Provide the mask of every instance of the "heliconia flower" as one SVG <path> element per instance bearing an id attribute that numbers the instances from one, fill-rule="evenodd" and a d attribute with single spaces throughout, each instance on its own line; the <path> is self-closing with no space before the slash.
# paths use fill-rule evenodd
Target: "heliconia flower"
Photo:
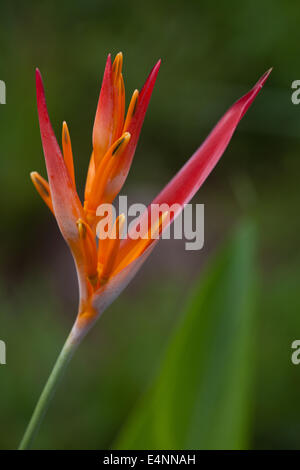
<path id="1" fill-rule="evenodd" d="M 84 335 L 103 311 L 120 293 L 129 282 L 151 252 L 158 238 L 147 236 L 136 240 L 129 236 L 123 239 L 120 234 L 125 218 L 123 214 L 115 221 L 116 237 L 97 241 L 96 234 L 96 226 L 99 219 L 96 213 L 98 206 L 103 203 L 111 204 L 123 186 L 129 171 L 136 148 L 144 119 L 160 66 L 160 60 L 152 69 L 141 91 L 134 91 L 125 117 L 125 91 L 122 73 L 123 55 L 118 53 L 112 65 L 110 54 L 107 59 L 94 124 L 92 142 L 92 151 L 87 175 L 84 204 L 80 201 L 76 188 L 71 140 L 67 124 L 63 122 L 62 135 L 62 152 L 58 144 L 51 125 L 47 109 L 42 80 L 40 72 L 36 70 L 36 78 L 38 113 L 42 142 L 45 157 L 49 183 L 36 172 L 31 173 L 32 180 L 38 192 L 55 216 L 62 234 L 70 248 L 75 261 L 78 276 L 80 295 L 79 310 L 72 332 L 73 341 L 77 341 Z M 203 143 L 177 174 L 154 200 L 156 204 L 166 203 L 170 206 L 177 204 L 180 210 L 189 202 L 208 176 L 224 152 L 239 122 L 261 89 L 270 74 L 270 70 L 265 73 L 251 90 L 236 102 L 224 115 Z M 151 220 L 151 229 L 159 235 L 165 226 L 164 221 L 169 224 L 177 214 L 163 214 L 156 220 Z M 142 217 L 150 218 L 150 207 Z"/>
<path id="2" fill-rule="evenodd" d="M 73 328 L 65 343 L 39 399 L 20 445 L 19 449 L 28 449 L 48 407 L 55 388 L 66 366 L 81 340 L 97 319 L 126 286 L 152 251 L 161 233 L 172 221 L 196 193 L 223 154 L 238 124 L 261 89 L 272 70 L 267 71 L 250 91 L 236 102 L 224 115 L 203 143 L 177 174 L 154 200 L 154 204 L 170 208 L 152 218 L 151 204 L 130 230 L 127 237 L 123 237 L 126 216 L 122 213 L 115 221 L 108 238 L 96 238 L 96 227 L 103 221 L 96 209 L 103 204 L 111 204 L 123 186 L 130 168 L 160 65 L 160 60 L 152 69 L 141 91 L 134 90 L 125 118 L 125 92 L 122 71 L 123 56 L 119 52 L 112 65 L 110 54 L 107 59 L 93 130 L 91 156 L 88 168 L 83 205 L 76 191 L 76 179 L 70 135 L 66 122 L 62 127 L 62 152 L 58 144 L 49 119 L 41 75 L 36 71 L 37 100 L 40 129 L 48 177 L 48 182 L 36 172 L 31 172 L 31 178 L 36 189 L 54 215 L 63 236 L 70 248 L 75 262 L 79 284 L 79 309 Z M 140 232 L 140 237 L 133 236 L 134 232 Z M 141 227 L 148 227 L 142 233 Z"/>

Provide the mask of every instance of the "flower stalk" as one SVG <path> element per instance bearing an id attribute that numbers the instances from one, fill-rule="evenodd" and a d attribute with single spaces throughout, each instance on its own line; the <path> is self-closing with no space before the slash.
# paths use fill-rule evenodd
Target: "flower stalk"
<path id="1" fill-rule="evenodd" d="M 80 343 L 82 338 L 74 338 L 74 330 L 73 328 L 65 343 L 59 355 L 51 372 L 44 388 L 37 403 L 24 435 L 19 446 L 19 450 L 28 450 L 31 446 L 52 399 L 55 393 L 57 387 L 64 374 L 67 367 L 72 357 Z"/>

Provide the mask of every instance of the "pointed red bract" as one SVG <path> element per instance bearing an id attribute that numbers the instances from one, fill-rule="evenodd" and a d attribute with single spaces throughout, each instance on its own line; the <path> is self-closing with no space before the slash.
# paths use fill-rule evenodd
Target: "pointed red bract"
<path id="1" fill-rule="evenodd" d="M 140 217 L 148 217 L 149 224 L 153 224 L 157 221 L 150 220 L 150 214 L 151 204 L 166 204 L 171 207 L 174 204 L 179 205 L 178 211 L 170 214 L 170 223 L 183 208 L 184 204 L 189 202 L 201 186 L 215 166 L 225 151 L 238 124 L 263 86 L 271 71 L 271 69 L 265 73 L 251 90 L 241 98 L 227 111 L 214 128 L 204 142 L 182 168 L 152 202 L 145 213 Z M 130 233 L 128 238 L 123 241 L 118 260 L 123 259 L 125 251 L 126 253 L 139 241 L 130 239 Z"/>
<path id="2" fill-rule="evenodd" d="M 113 97 L 112 74 L 111 57 L 109 53 L 107 60 L 102 83 L 95 119 L 93 131 L 93 145 L 95 162 L 97 166 L 112 143 L 114 120 L 114 114 L 113 116 L 114 108 Z"/>
<path id="3" fill-rule="evenodd" d="M 201 186 L 215 166 L 225 151 L 238 124 L 258 94 L 271 72 L 271 69 L 264 74 L 250 91 L 233 104 L 233 105 L 220 120 L 203 143 L 177 174 L 159 194 L 152 203 L 156 204 L 165 203 L 171 205 L 175 203 L 183 205 L 189 202 Z"/>
<path id="4" fill-rule="evenodd" d="M 42 142 L 46 164 L 53 206 L 56 218 L 61 231 L 66 240 L 74 239 L 78 238 L 78 233 L 76 225 L 76 220 L 82 216 L 82 207 L 80 201 L 72 183 L 53 130 L 50 121 L 47 108 L 41 74 L 37 68 L 36 73 L 36 81 L 37 99 L 38 113 Z"/>
<path id="5" fill-rule="evenodd" d="M 127 130 L 131 136 L 129 143 L 123 155 L 115 175 L 107 185 L 107 194 L 112 195 L 109 199 L 112 199 L 119 193 L 125 182 L 130 169 L 137 145 L 147 109 L 149 104 L 158 73 L 161 63 L 160 59 L 153 68 L 148 76 L 139 96 L 136 109 L 129 126 Z"/>
<path id="6" fill-rule="evenodd" d="M 159 70 L 161 63 L 160 59 L 153 68 L 150 73 L 142 89 L 138 99 L 137 108 L 129 126 L 128 131 L 131 135 L 131 139 L 127 148 L 124 157 L 123 155 L 124 166 L 122 169 L 124 174 L 127 176 L 134 154 L 138 141 L 139 137 L 146 113 L 152 94 Z"/>

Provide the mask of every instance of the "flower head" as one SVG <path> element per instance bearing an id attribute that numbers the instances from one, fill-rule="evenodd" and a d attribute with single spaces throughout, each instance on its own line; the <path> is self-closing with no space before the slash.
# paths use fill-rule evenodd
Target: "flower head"
<path id="1" fill-rule="evenodd" d="M 79 198 L 76 189 L 73 155 L 69 131 L 65 121 L 62 127 L 62 152 L 58 144 L 51 125 L 46 105 L 44 90 L 40 72 L 36 70 L 36 78 L 38 113 L 43 148 L 45 157 L 49 183 L 36 172 L 31 173 L 32 180 L 38 192 L 55 216 L 62 234 L 69 246 L 75 261 L 78 276 L 80 292 L 79 312 L 73 329 L 75 339 L 82 336 L 104 310 L 119 294 L 129 282 L 150 253 L 158 239 L 148 236 L 135 240 L 129 235 L 123 240 L 121 235 L 125 217 L 122 213 L 115 221 L 114 232 L 116 237 L 97 241 L 96 228 L 98 220 L 97 207 L 102 203 L 111 204 L 122 188 L 127 177 L 138 141 L 143 122 L 160 66 L 160 60 L 152 69 L 141 91 L 134 90 L 125 117 L 125 91 L 122 73 L 123 55 L 118 53 L 112 65 L 110 54 L 107 59 L 94 124 L 92 140 L 92 152 L 88 168 L 83 204 Z M 171 207 L 175 202 L 180 210 L 191 199 L 210 173 L 224 152 L 236 127 L 264 84 L 270 72 L 264 74 L 251 91 L 238 100 L 225 114 L 201 146 L 153 202 L 157 204 L 166 203 Z M 151 231 L 160 234 L 165 225 L 171 223 L 176 214 L 172 213 L 167 219 L 164 213 L 155 220 L 151 220 Z M 140 224 L 144 218 L 150 218 L 148 209 L 141 217 Z"/>

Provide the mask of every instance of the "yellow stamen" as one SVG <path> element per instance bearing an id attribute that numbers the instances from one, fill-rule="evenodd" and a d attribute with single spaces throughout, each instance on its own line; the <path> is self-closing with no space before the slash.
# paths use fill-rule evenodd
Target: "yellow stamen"
<path id="1" fill-rule="evenodd" d="M 69 174 L 75 188 L 75 177 L 74 170 L 73 155 L 70 137 L 68 127 L 66 122 L 64 120 L 63 124 L 62 133 L 62 144 L 63 154 L 67 169 L 68 169 Z"/>
<path id="2" fill-rule="evenodd" d="M 118 252 L 124 224 L 125 220 L 125 215 L 121 214 L 116 220 L 111 232 L 110 237 L 104 241 L 107 241 L 107 245 L 105 248 L 105 256 L 104 263 L 100 277 L 100 285 L 105 284 L 109 278 L 114 268 L 115 263 Z M 99 248 L 101 244 L 101 241 L 99 241 Z M 98 254 L 100 251 L 98 248 Z"/>
<path id="3" fill-rule="evenodd" d="M 76 222 L 82 246 L 82 250 L 84 255 L 85 265 L 87 276 L 93 286 L 97 284 L 98 279 L 97 266 L 97 248 L 95 238 L 93 233 L 91 229 L 87 223 L 81 219 L 78 219 Z"/>
<path id="4" fill-rule="evenodd" d="M 123 76 L 121 73 L 119 85 L 120 89 L 120 93 L 121 99 L 122 107 L 125 108 L 125 88 Z M 123 110 L 124 112 L 124 109 Z"/>
<path id="5" fill-rule="evenodd" d="M 114 136 L 114 140 L 120 137 L 124 125 L 125 107 L 125 92 L 124 81 L 121 73 L 114 88 L 114 103 L 115 109 Z"/>
<path id="6" fill-rule="evenodd" d="M 36 172 L 31 172 L 30 175 L 32 181 L 37 191 L 41 197 L 47 205 L 54 215 L 54 213 L 53 206 L 51 197 L 50 188 L 48 182 L 40 175 Z"/>
<path id="7" fill-rule="evenodd" d="M 125 107 L 125 90 L 122 72 L 123 59 L 123 55 L 121 52 L 117 54 L 112 67 L 112 81 L 113 85 L 114 105 L 114 118 L 112 142 L 121 136 L 124 123 Z"/>
<path id="8" fill-rule="evenodd" d="M 123 55 L 122 52 L 119 52 L 116 56 L 112 66 L 112 73 L 113 79 L 115 83 L 117 82 L 122 72 L 123 59 Z"/>
<path id="9" fill-rule="evenodd" d="M 137 106 L 139 95 L 139 91 L 136 89 L 133 93 L 128 109 L 126 118 L 125 123 L 123 128 L 123 132 L 127 131 L 131 122 L 133 116 L 134 116 Z"/>
<path id="10" fill-rule="evenodd" d="M 125 149 L 130 139 L 130 133 L 126 132 L 112 145 L 103 158 L 99 166 L 96 171 L 89 197 L 85 202 L 85 208 L 87 211 L 96 210 L 101 201 L 106 185 L 113 170 L 115 165 L 118 163 L 118 159 L 115 157 L 120 157 Z"/>
<path id="11" fill-rule="evenodd" d="M 95 176 L 95 166 L 94 153 L 92 152 L 90 159 L 87 176 L 86 181 L 85 190 L 85 194 L 84 195 L 86 201 L 89 197 L 91 190 L 93 182 L 93 180 Z"/>

